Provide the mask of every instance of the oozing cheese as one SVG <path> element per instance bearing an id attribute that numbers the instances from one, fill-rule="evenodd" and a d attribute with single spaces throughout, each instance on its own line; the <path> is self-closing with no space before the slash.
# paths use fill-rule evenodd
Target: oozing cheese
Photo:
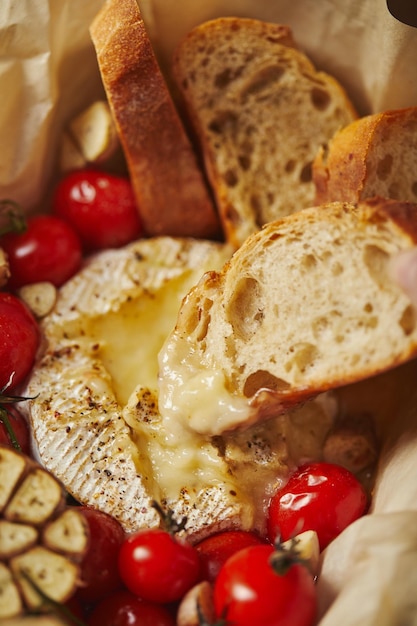
<path id="1" fill-rule="evenodd" d="M 44 356 L 35 369 L 27 390 L 35 399 L 28 405 L 42 461 L 80 502 L 94 505 L 117 517 L 128 530 L 159 524 L 150 502 L 156 499 L 170 506 L 177 517 L 188 516 L 188 533 L 195 538 L 225 527 L 262 528 L 263 510 L 273 489 L 287 476 L 289 467 L 299 459 L 316 456 L 331 422 L 331 412 L 314 403 L 307 405 L 298 416 L 294 413 L 230 436 L 213 437 L 207 434 L 213 406 L 231 405 L 219 371 L 208 377 L 204 371 L 184 393 L 193 422 L 189 424 L 176 413 L 159 413 L 157 397 L 158 353 L 174 324 L 181 299 L 206 270 L 219 268 L 231 253 L 227 248 L 206 242 L 182 242 L 165 238 L 140 242 L 123 250 L 106 252 L 92 259 L 88 266 L 61 289 L 56 307 L 43 323 L 48 346 Z M 302 430 L 296 420 L 314 433 L 299 450 L 294 444 Z M 247 408 L 236 403 L 232 408 L 241 421 Z M 171 363 L 173 372 L 181 373 L 181 363 Z M 219 432 L 224 430 L 225 423 L 219 425 Z"/>
<path id="2" fill-rule="evenodd" d="M 145 292 L 139 297 L 122 303 L 116 311 L 111 311 L 103 315 L 85 319 L 84 330 L 90 341 L 99 343 L 99 356 L 112 378 L 115 394 L 121 405 L 125 405 L 138 383 L 153 390 L 157 385 L 158 366 L 157 355 L 167 335 L 175 325 L 176 315 L 183 295 L 199 275 L 189 271 L 163 285 L 156 293 Z"/>
<path id="3" fill-rule="evenodd" d="M 159 353 L 160 372 L 159 385 L 160 410 L 168 428 L 173 424 L 181 424 L 183 428 L 190 428 L 193 432 L 214 436 L 233 429 L 237 426 L 250 422 L 252 412 L 246 399 L 234 396 L 226 389 L 224 373 L 216 368 L 210 369 L 195 361 L 189 353 L 187 343 L 180 338 L 173 336 Z M 192 366 L 192 376 L 188 375 Z"/>

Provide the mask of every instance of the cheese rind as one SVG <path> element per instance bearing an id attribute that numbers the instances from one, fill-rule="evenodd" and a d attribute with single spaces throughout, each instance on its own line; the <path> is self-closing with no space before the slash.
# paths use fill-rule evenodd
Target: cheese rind
<path id="1" fill-rule="evenodd" d="M 158 355 L 167 336 L 175 324 L 178 310 L 183 297 L 205 272 L 221 268 L 232 252 L 228 246 L 210 242 L 165 237 L 138 241 L 122 249 L 103 252 L 91 257 L 83 270 L 59 290 L 55 308 L 41 322 L 46 342 L 44 353 L 34 369 L 25 394 L 33 399 L 28 402 L 28 409 L 41 461 L 78 501 L 112 514 L 128 532 L 144 527 L 156 527 L 161 522 L 152 504 L 153 499 L 170 508 L 177 519 L 187 516 L 186 534 L 195 541 L 217 530 L 237 528 L 262 530 L 268 498 L 300 458 L 316 458 L 332 420 L 332 413 L 318 403 L 307 404 L 300 412 L 272 418 L 267 425 L 261 424 L 232 435 L 213 436 L 206 431 L 204 424 L 210 417 L 204 408 L 207 399 L 215 397 L 220 404 L 223 397 L 221 371 L 212 382 L 200 378 L 191 394 L 190 409 L 199 428 L 195 429 L 176 415 L 162 417 L 158 405 Z M 294 443 L 303 437 L 301 424 L 310 424 L 313 435 L 303 447 Z"/>
<path id="2" fill-rule="evenodd" d="M 190 534 L 196 534 L 209 525 L 236 525 L 242 521 L 242 503 L 234 479 L 227 479 L 227 466 L 217 454 L 217 449 L 207 441 L 203 447 L 194 437 L 183 444 L 182 457 L 187 460 L 182 468 L 178 466 L 178 455 L 159 432 L 157 436 L 159 447 L 151 445 L 154 435 L 147 426 L 151 403 L 157 418 L 157 401 L 152 394 L 157 385 L 157 353 L 174 322 L 182 297 L 207 269 L 221 266 L 231 254 L 229 247 L 221 244 L 183 239 L 157 238 L 137 242 L 123 249 L 103 252 L 91 258 L 84 269 L 60 290 L 55 308 L 42 322 L 47 346 L 29 381 L 27 394 L 33 398 L 28 406 L 40 459 L 79 501 L 96 507 L 116 517 L 127 530 L 160 525 L 159 516 L 151 504 L 155 498 L 171 506 L 180 515 L 190 516 Z M 158 481 L 157 462 L 161 464 L 162 485 Z M 204 518 L 196 514 L 204 508 L 207 514 Z M 193 467 L 196 471 L 194 480 L 190 476 Z M 198 502 L 197 513 L 190 510 Z M 253 521 L 249 513 L 247 526 Z"/>

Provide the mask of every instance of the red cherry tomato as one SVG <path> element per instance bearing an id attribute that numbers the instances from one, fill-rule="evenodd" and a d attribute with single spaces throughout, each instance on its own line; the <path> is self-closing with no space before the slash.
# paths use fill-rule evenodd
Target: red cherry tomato
<path id="1" fill-rule="evenodd" d="M 29 426 L 26 420 L 13 405 L 9 404 L 7 406 L 7 414 L 5 419 L 7 419 L 11 427 L 15 437 L 23 453 L 30 456 L 31 451 L 30 442 L 30 431 Z M 12 448 L 13 443 L 5 424 L 1 412 L 0 413 L 0 443 Z"/>
<path id="2" fill-rule="evenodd" d="M 179 599 L 200 579 L 200 563 L 197 550 L 190 544 L 161 529 L 152 529 L 140 531 L 130 536 L 124 541 L 119 554 L 119 569 L 122 580 L 128 589 L 133 593 L 148 601 L 159 603 L 166 603 L 173 602 Z"/>
<path id="3" fill-rule="evenodd" d="M 48 281 L 59 287 L 79 269 L 82 257 L 81 244 L 78 236 L 72 227 L 62 219 L 51 215 L 40 215 L 27 220 L 27 230 L 20 234 L 10 233 L 1 237 L 0 244 L 7 254 L 10 268 L 11 276 L 8 283 L 8 287 L 13 290 L 25 285 L 43 281 Z"/>
<path id="4" fill-rule="evenodd" d="M 84 506 L 78 508 L 83 514 L 89 524 L 90 538 L 89 546 L 81 565 L 83 586 L 78 589 L 77 596 L 81 601 L 93 603 L 100 600 L 110 593 L 122 587 L 122 582 L 119 575 L 117 566 L 119 549 L 125 537 L 124 530 L 117 520 L 103 512 Z"/>
<path id="5" fill-rule="evenodd" d="M 310 626 L 315 623 L 317 607 L 316 594 L 313 578 L 306 567 L 299 563 L 292 563 L 282 575 L 275 572 L 270 561 L 275 549 L 269 545 L 259 545 L 242 549 L 229 558 L 221 569 L 214 585 L 214 600 L 216 616 L 235 626 L 253 626 L 257 624 L 264 626 Z"/>
<path id="6" fill-rule="evenodd" d="M 175 626 L 175 620 L 165 607 L 142 600 L 128 591 L 122 590 L 112 594 L 100 602 L 94 609 L 88 621 L 88 626 Z"/>
<path id="7" fill-rule="evenodd" d="M 20 299 L 6 292 L 0 292 L 0 389 L 6 387 L 11 379 L 11 383 L 7 388 L 6 394 L 12 392 L 25 378 L 31 369 L 34 362 L 40 339 L 38 324 L 30 311 Z"/>
<path id="8" fill-rule="evenodd" d="M 126 178 L 91 169 L 85 169 L 72 172 L 59 182 L 55 191 L 52 208 L 54 213 L 69 222 L 79 234 L 85 250 L 95 250 L 118 247 L 126 244 L 138 238 L 143 232 L 130 181 Z"/>
<path id="9" fill-rule="evenodd" d="M 246 547 L 254 545 L 261 545 L 265 543 L 259 536 L 251 532 L 237 530 L 217 533 L 204 539 L 195 546 L 199 554 L 201 563 L 201 575 L 202 579 L 214 582 L 221 568 L 228 558 L 238 551 Z"/>
<path id="10" fill-rule="evenodd" d="M 278 535 L 283 542 L 306 530 L 316 530 L 321 550 L 325 548 L 342 530 L 366 512 L 367 504 L 367 496 L 363 487 L 356 477 L 346 469 L 334 464 L 317 462 L 302 466 L 292 475 L 286 485 L 275 494 L 270 502 L 267 522 L 269 539 L 273 542 Z"/>

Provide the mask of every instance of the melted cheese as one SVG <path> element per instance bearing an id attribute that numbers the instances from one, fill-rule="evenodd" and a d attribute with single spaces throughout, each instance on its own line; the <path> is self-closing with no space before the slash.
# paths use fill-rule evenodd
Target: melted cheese
<path id="1" fill-rule="evenodd" d="M 232 395 L 227 389 L 223 372 L 217 368 L 210 369 L 193 359 L 186 342 L 180 337 L 173 335 L 159 353 L 160 374 L 159 383 L 159 407 L 167 428 L 180 424 L 182 428 L 188 428 L 198 433 L 214 436 L 251 421 L 252 412 L 246 399 Z M 193 374 L 189 374 L 191 368 Z"/>
<path id="2" fill-rule="evenodd" d="M 32 405 L 35 430 L 45 441 L 41 453 L 57 472 L 56 455 L 48 452 L 66 445 L 67 467 L 59 477 L 76 498 L 83 488 L 82 502 L 101 505 L 110 514 L 116 512 L 129 531 L 135 528 L 138 505 L 149 509 L 151 498 L 165 502 L 178 515 L 187 515 L 191 534 L 206 533 L 213 527 L 263 528 L 265 507 L 272 492 L 287 476 L 291 463 L 297 463 L 296 454 L 291 461 L 288 442 L 297 440 L 297 431 L 290 417 L 278 418 L 230 436 L 212 437 L 248 420 L 247 403 L 228 394 L 221 371 L 197 368 L 195 378 L 176 392 L 161 412 L 157 399 L 158 375 L 158 354 L 168 354 L 160 349 L 174 325 L 181 300 L 207 269 L 222 266 L 228 251 L 205 253 L 200 260 L 181 264 L 192 251 L 173 247 L 172 260 L 163 258 L 163 253 L 170 249 L 166 241 L 158 248 L 145 241 L 130 255 L 122 251 L 101 256 L 64 287 L 54 312 L 45 320 L 44 327 L 50 349 L 32 380 L 30 395 L 39 395 Z M 313 404 L 304 408 L 299 423 L 306 423 L 314 413 L 314 434 L 302 451 L 303 457 L 316 454 L 329 427 L 329 413 Z M 123 468 L 128 466 L 130 480 L 142 499 L 140 504 L 128 497 Z M 182 362 L 170 360 L 164 363 L 162 356 L 161 369 L 168 368 L 171 376 L 181 377 Z M 100 472 L 100 491 L 94 488 L 95 472 Z M 160 252 L 160 259 L 147 253 L 152 252 Z M 171 393 L 169 382 L 164 399 Z M 201 243 L 195 243 L 194 251 L 200 249 Z M 71 431 L 71 444 L 65 444 Z"/>
<path id="3" fill-rule="evenodd" d="M 178 495 L 178 491 L 185 488 L 190 492 L 196 492 L 205 485 L 220 486 L 227 486 L 231 491 L 236 491 L 237 487 L 234 480 L 228 472 L 228 467 L 210 440 L 177 425 L 172 429 L 168 428 L 163 422 L 157 407 L 156 394 L 154 398 L 154 409 L 143 420 L 143 412 L 140 407 L 140 399 L 143 389 L 138 387 L 124 410 L 124 417 L 126 421 L 134 430 L 136 443 L 144 455 L 151 460 L 153 477 L 155 481 L 162 489 L 164 496 L 170 499 L 175 499 Z M 239 489 L 239 494 L 243 497 Z"/>
<path id="4" fill-rule="evenodd" d="M 190 281 L 195 280 L 195 275 L 186 273 L 185 276 L 178 277 L 166 283 L 155 293 L 143 293 L 140 297 L 122 303 L 117 310 L 108 312 L 104 315 L 85 319 L 84 331 L 89 341 L 99 344 L 99 355 L 104 365 L 111 375 L 116 396 L 121 405 L 125 405 L 138 383 L 152 389 L 156 387 L 158 372 L 157 355 L 162 346 L 167 335 L 174 327 L 179 306 L 182 297 L 190 285 Z"/>

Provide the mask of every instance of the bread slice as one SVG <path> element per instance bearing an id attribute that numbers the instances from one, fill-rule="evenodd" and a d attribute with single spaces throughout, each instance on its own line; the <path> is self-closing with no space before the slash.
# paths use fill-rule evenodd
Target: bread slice
<path id="1" fill-rule="evenodd" d="M 126 159 L 138 207 L 146 233 L 150 235 L 175 235 L 209 238 L 220 234 L 219 220 L 194 151 L 182 124 L 156 59 L 139 10 L 136 0 L 107 0 L 91 25 L 90 32 L 96 51 L 102 79 Z"/>
<path id="2" fill-rule="evenodd" d="M 363 117 L 337 132 L 326 147 L 321 147 L 313 165 L 313 178 L 316 189 L 316 202 L 344 201 L 355 202 L 377 195 L 384 197 L 407 201 L 417 201 L 417 106 L 387 111 Z"/>
<path id="3" fill-rule="evenodd" d="M 381 373 L 417 355 L 417 319 L 409 299 L 390 277 L 387 264 L 392 256 L 415 245 L 417 241 L 417 205 L 375 198 L 357 205 L 339 202 L 306 209 L 266 226 L 247 240 L 220 272 L 209 272 L 187 296 L 180 310 L 176 327 L 160 353 L 160 409 L 163 414 L 179 415 L 189 427 L 202 432 L 216 434 L 241 427 L 289 408 L 323 391 L 335 388 Z M 215 391 L 198 413 L 190 409 L 193 390 L 214 380 Z"/>
<path id="4" fill-rule="evenodd" d="M 217 202 L 227 239 L 237 247 L 252 233 L 266 223 L 313 204 L 315 191 L 311 176 L 311 164 L 319 146 L 327 141 L 335 131 L 351 122 L 357 115 L 344 90 L 337 81 L 325 73 L 317 71 L 303 52 L 297 50 L 289 27 L 245 18 L 220 18 L 205 23 L 192 30 L 179 45 L 174 55 L 173 73 L 184 101 L 184 105 L 202 149 L 208 176 Z"/>

